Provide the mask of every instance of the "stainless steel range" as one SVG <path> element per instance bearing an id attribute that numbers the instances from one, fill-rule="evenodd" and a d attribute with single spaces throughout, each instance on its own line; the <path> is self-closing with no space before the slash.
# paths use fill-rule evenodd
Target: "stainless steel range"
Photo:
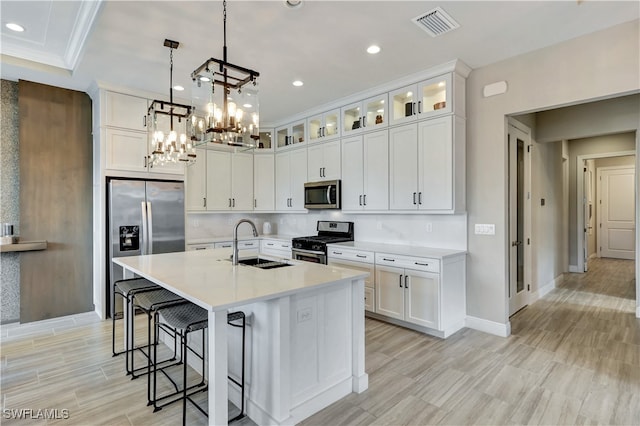
<path id="1" fill-rule="evenodd" d="M 323 264 L 327 264 L 327 244 L 350 241 L 354 241 L 354 226 L 353 222 L 318 221 L 317 224 L 318 235 L 294 238 L 292 240 L 292 255 L 293 259 L 306 261 Z"/>

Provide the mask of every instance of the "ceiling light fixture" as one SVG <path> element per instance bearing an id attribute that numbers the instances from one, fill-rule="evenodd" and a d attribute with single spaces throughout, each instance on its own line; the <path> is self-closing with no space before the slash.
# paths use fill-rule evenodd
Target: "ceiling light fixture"
<path id="1" fill-rule="evenodd" d="M 226 0 L 223 3 L 223 60 L 210 58 L 190 74 L 194 84 L 192 91 L 192 104 L 194 108 L 190 121 L 190 129 L 191 139 L 197 144 L 210 142 L 238 146 L 255 147 L 254 141 L 259 140 L 259 111 L 257 79 L 260 75 L 257 71 L 228 62 L 226 35 L 227 19 Z M 199 110 L 203 111 L 205 115 L 198 115 Z M 239 108 L 240 104 L 244 109 Z"/>
<path id="2" fill-rule="evenodd" d="M 296 80 L 292 82 L 293 86 L 300 87 L 304 85 L 304 83 L 300 80 Z"/>
<path id="3" fill-rule="evenodd" d="M 148 157 L 150 166 L 158 164 L 173 163 L 180 161 L 191 163 L 195 162 L 196 154 L 192 143 L 187 139 L 186 130 L 186 120 L 190 114 L 192 107 L 185 105 L 173 103 L 173 50 L 178 48 L 180 42 L 165 39 L 164 46 L 170 48 L 170 98 L 169 102 L 154 100 L 148 110 L 149 131 L 151 135 L 152 154 Z M 182 127 L 179 137 L 174 127 L 174 117 Z"/>
<path id="4" fill-rule="evenodd" d="M 7 23 L 6 26 L 9 29 L 15 32 L 24 32 L 25 30 L 26 29 L 22 26 L 16 23 Z"/>
<path id="5" fill-rule="evenodd" d="M 173 86 L 173 89 L 177 91 L 184 91 L 184 87 L 180 85 L 175 85 L 177 86 Z"/>
<path id="6" fill-rule="evenodd" d="M 367 53 L 372 54 L 376 54 L 380 52 L 381 50 L 382 49 L 378 46 L 376 45 L 372 45 L 367 48 Z"/>

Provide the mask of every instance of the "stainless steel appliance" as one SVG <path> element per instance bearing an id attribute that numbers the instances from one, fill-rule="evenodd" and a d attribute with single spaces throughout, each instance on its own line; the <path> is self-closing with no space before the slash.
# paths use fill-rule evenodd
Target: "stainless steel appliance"
<path id="1" fill-rule="evenodd" d="M 122 278 L 122 268 L 113 266 L 112 258 L 140 255 L 185 251 L 185 226 L 184 183 L 172 181 L 128 180 L 113 178 L 108 181 L 108 195 L 107 218 L 108 227 L 107 282 L 107 301 L 110 314 L 123 311 L 121 306 L 111 306 L 114 282 Z"/>
<path id="2" fill-rule="evenodd" d="M 330 181 L 309 182 L 304 185 L 305 208 L 310 209 L 341 209 L 341 180 L 332 180 Z"/>
<path id="3" fill-rule="evenodd" d="M 318 235 L 292 238 L 292 258 L 296 260 L 301 260 L 323 264 L 327 264 L 327 244 L 350 241 L 354 241 L 354 226 L 353 222 L 318 221 L 317 224 Z"/>

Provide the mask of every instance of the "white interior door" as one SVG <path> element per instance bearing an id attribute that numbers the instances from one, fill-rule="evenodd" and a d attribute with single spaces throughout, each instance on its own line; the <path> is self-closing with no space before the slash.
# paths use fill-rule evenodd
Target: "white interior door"
<path id="1" fill-rule="evenodd" d="M 528 200 L 530 195 L 528 191 L 526 178 L 529 172 L 527 153 L 527 147 L 529 143 L 529 135 L 509 124 L 508 144 L 509 158 L 509 233 L 510 237 L 509 264 L 509 316 L 528 304 L 529 285 L 526 260 L 529 242 L 530 244 L 526 210 L 530 204 Z"/>
<path id="2" fill-rule="evenodd" d="M 584 229 L 583 230 L 583 250 L 582 254 L 583 258 L 584 272 L 588 272 L 588 234 L 587 229 L 589 221 L 588 206 L 588 198 L 587 194 L 589 190 L 590 186 L 588 177 L 588 173 L 587 161 L 583 159 L 583 186 L 582 209 Z"/>
<path id="3" fill-rule="evenodd" d="M 605 168 L 599 169 L 600 197 L 601 208 L 600 221 L 600 256 L 603 257 L 635 260 L 635 198 L 634 193 L 635 167 L 626 167 L 613 169 Z"/>

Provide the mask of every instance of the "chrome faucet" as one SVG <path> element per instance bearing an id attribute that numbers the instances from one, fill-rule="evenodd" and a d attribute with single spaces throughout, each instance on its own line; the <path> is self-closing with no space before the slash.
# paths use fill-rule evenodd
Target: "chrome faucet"
<path id="1" fill-rule="evenodd" d="M 236 224 L 234 228 L 233 235 L 233 245 L 232 262 L 233 266 L 238 264 L 238 240 L 237 233 L 239 225 L 243 223 L 249 223 L 253 229 L 253 233 L 254 237 L 258 237 L 258 232 L 255 225 L 251 220 L 245 219 L 240 219 Z"/>

